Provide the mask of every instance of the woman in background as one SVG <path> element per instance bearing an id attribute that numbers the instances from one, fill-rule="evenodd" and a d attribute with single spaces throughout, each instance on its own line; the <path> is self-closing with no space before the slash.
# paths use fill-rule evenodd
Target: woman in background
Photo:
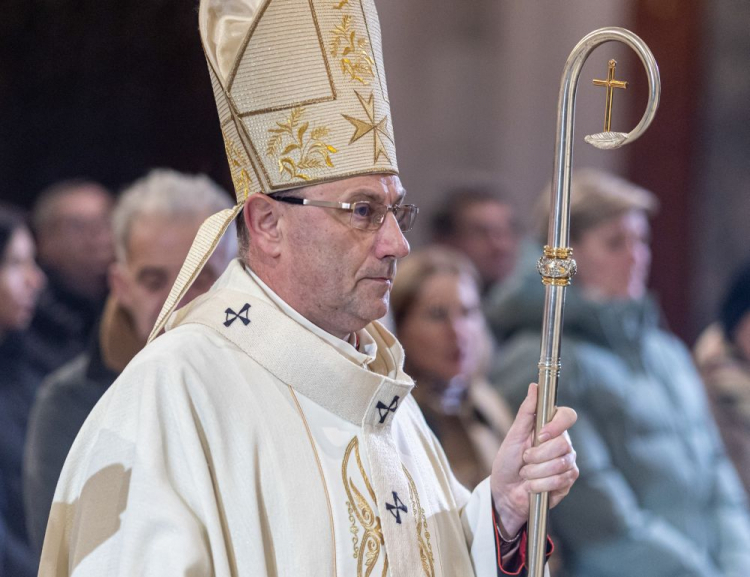
<path id="1" fill-rule="evenodd" d="M 746 490 L 750 495 L 750 262 L 736 276 L 727 291 L 721 306 L 719 321 L 706 329 L 695 345 L 695 357 L 705 383 L 716 419 L 728 452 L 736 467 Z"/>
<path id="2" fill-rule="evenodd" d="M 25 370 L 21 332 L 30 324 L 44 280 L 43 272 L 36 266 L 34 241 L 21 213 L 11 207 L 0 207 L 0 576 L 24 577 L 36 575 L 36 559 L 28 542 L 23 512 L 23 502 L 21 490 L 22 455 L 28 414 L 33 401 L 38 383 Z"/>
<path id="3" fill-rule="evenodd" d="M 573 407 L 579 418 L 569 433 L 579 455 L 580 478 L 553 516 L 556 535 L 565 552 L 566 570 L 574 577 L 704 577 L 709 575 L 740 577 L 750 575 L 750 516 L 745 495 L 718 436 L 699 374 L 685 345 L 664 326 L 661 311 L 647 289 L 651 261 L 650 220 L 659 205 L 653 193 L 612 174 L 586 168 L 572 173 L 570 196 L 570 245 L 579 270 L 566 291 L 558 404 Z M 524 382 L 537 375 L 545 291 L 538 279 L 527 279 L 496 305 L 492 328 L 505 347 L 491 374 L 510 406 L 519 406 Z M 546 236 L 548 218 L 539 216 L 539 237 Z M 540 201 L 547 208 L 550 188 L 545 189 Z"/>
<path id="4" fill-rule="evenodd" d="M 431 247 L 414 253 L 400 263 L 391 295 L 391 311 L 398 337 L 405 350 L 405 370 L 417 382 L 412 394 L 420 406 L 427 422 L 441 443 L 457 479 L 471 490 L 490 473 L 493 460 L 513 417 L 504 402 L 485 380 L 492 346 L 480 306 L 478 274 L 468 259 L 461 254 L 443 247 Z"/>

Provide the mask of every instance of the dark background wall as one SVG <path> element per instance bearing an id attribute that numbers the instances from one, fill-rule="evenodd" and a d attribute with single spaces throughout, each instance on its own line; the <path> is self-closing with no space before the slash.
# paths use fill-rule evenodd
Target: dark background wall
<path id="1" fill-rule="evenodd" d="M 572 0 L 561 2 L 542 0 L 378 0 L 401 173 L 410 195 L 428 215 L 442 189 L 473 172 L 493 173 L 504 182 L 525 215 L 551 176 L 558 83 L 567 54 L 583 35 L 599 26 L 616 25 L 632 29 L 650 45 L 660 65 L 663 83 L 662 106 L 650 131 L 635 144 L 615 152 L 600 152 L 580 142 L 585 134 L 601 131 L 603 91 L 590 85 L 590 79 L 606 75 L 606 60 L 618 58 L 618 76 L 632 81 L 627 94 L 617 93 L 613 129 L 629 131 L 643 112 L 646 79 L 636 58 L 610 44 L 593 54 L 583 71 L 577 106 L 575 165 L 609 169 L 652 189 L 662 201 L 662 212 L 655 222 L 653 286 L 660 295 L 671 326 L 688 341 L 711 319 L 724 282 L 741 261 L 750 257 L 750 162 L 750 111 L 750 8 L 744 0 Z M 207 174 L 230 187 L 216 114 L 197 29 L 197 0 L 4 0 L 0 20 L 0 199 L 30 206 L 40 189 L 62 178 L 88 176 L 116 190 L 157 165 Z M 415 246 L 427 240 L 426 228 L 417 226 L 411 237 Z"/>
<path id="2" fill-rule="evenodd" d="M 88 176 L 116 189 L 157 165 L 189 171 L 206 171 L 228 184 L 219 128 L 197 29 L 197 2 L 182 0 L 124 0 L 120 2 L 103 2 L 96 0 L 4 0 L 0 28 L 0 196 L 28 206 L 41 188 L 64 177 Z"/>

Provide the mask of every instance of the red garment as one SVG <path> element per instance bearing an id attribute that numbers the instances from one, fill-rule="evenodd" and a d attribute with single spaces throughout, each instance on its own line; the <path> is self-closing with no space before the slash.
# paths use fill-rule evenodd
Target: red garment
<path id="1" fill-rule="evenodd" d="M 502 549 L 509 544 L 503 540 L 500 535 L 500 529 L 496 517 L 494 506 L 493 507 L 492 515 L 495 528 L 495 547 L 497 558 L 498 572 L 498 576 L 506 575 L 523 577 L 527 575 L 527 568 L 526 563 L 528 535 L 525 527 L 519 540 L 509 550 L 505 551 Z M 551 539 L 547 536 L 547 547 L 544 555 L 548 561 L 554 549 L 554 544 Z"/>

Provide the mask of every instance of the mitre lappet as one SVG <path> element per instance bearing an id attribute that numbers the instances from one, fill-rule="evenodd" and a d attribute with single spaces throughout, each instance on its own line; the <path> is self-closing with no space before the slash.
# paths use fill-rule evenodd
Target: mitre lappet
<path id="1" fill-rule="evenodd" d="M 200 32 L 215 96 L 223 138 L 236 196 L 236 205 L 207 219 L 200 229 L 149 338 L 157 336 L 251 193 L 267 194 L 359 175 L 398 173 L 387 89 L 382 58 L 380 27 L 373 0 L 201 0 L 199 15 Z"/>

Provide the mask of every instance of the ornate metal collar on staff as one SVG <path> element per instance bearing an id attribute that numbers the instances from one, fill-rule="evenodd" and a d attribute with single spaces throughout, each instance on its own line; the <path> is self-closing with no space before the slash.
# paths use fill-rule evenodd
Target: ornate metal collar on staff
<path id="1" fill-rule="evenodd" d="M 651 51 L 639 37 L 626 29 L 612 27 L 597 30 L 584 37 L 572 51 L 564 67 L 559 95 L 554 167 L 548 240 L 537 266 L 546 288 L 539 368 L 539 391 L 536 419 L 536 434 L 554 415 L 557 392 L 557 383 L 561 366 L 560 355 L 565 289 L 577 269 L 569 247 L 570 199 L 576 90 L 580 73 L 584 63 L 595 47 L 608 41 L 619 41 L 629 46 L 637 53 L 645 67 L 649 83 L 649 96 L 646 110 L 638 125 L 629 133 L 610 132 L 612 101 L 614 88 L 624 88 L 623 83 L 614 79 L 615 63 L 610 61 L 608 79 L 594 83 L 607 87 L 607 104 L 605 110 L 605 132 L 584 137 L 585 141 L 601 149 L 613 149 L 635 140 L 647 129 L 656 114 L 660 96 L 660 83 L 658 67 Z M 530 511 L 528 529 L 528 551 L 527 558 L 529 577 L 542 577 L 544 569 L 549 502 L 548 493 L 535 493 L 530 496 Z M 540 444 L 535 434 L 534 444 Z"/>

